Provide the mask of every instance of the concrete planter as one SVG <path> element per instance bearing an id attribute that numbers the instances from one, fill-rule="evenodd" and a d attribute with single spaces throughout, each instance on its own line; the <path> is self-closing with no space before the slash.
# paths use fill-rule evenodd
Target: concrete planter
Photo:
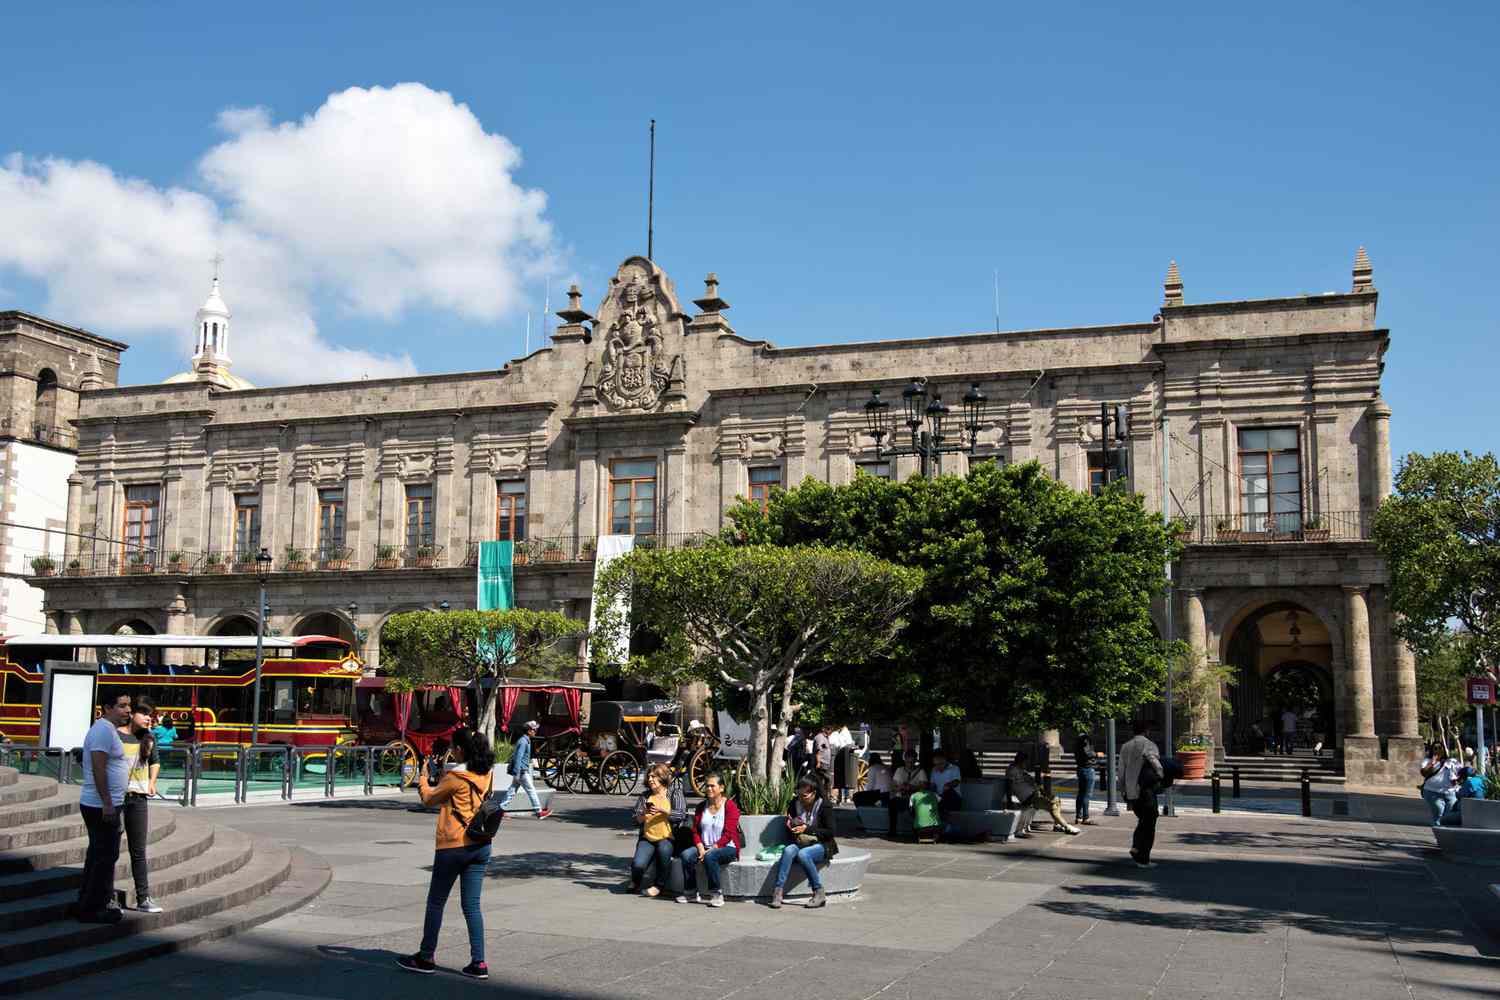
<path id="1" fill-rule="evenodd" d="M 1500 800 L 1462 799 L 1461 813 L 1464 828 L 1500 831 Z"/>
<path id="2" fill-rule="evenodd" d="M 742 857 L 753 857 L 761 848 L 789 844 L 791 841 L 785 822 L 785 816 L 781 814 L 740 815 L 740 828 L 744 842 Z"/>

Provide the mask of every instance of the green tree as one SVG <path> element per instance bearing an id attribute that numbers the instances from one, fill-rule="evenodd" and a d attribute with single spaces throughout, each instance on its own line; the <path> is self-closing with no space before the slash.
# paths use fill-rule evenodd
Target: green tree
<path id="1" fill-rule="evenodd" d="M 1472 637 L 1464 633 L 1448 632 L 1434 651 L 1417 654 L 1416 677 L 1419 715 L 1431 739 L 1441 742 L 1446 748 L 1461 744 L 1462 725 L 1466 714 L 1472 711 L 1467 702 L 1466 679 L 1475 674 Z"/>
<path id="2" fill-rule="evenodd" d="M 1112 490 L 1094 498 L 1048 478 L 1034 462 L 1004 467 L 982 462 L 967 476 L 892 482 L 864 475 L 847 485 L 831 486 L 810 480 L 789 491 L 773 494 L 765 511 L 750 503 L 733 508 L 727 537 L 741 544 L 823 544 L 853 548 L 923 571 L 923 584 L 884 669 L 857 676 L 824 678 L 829 696 L 844 699 L 828 708 L 856 716 L 950 724 L 972 718 L 997 719 L 1013 729 L 1068 728 L 1126 714 L 1158 693 L 1165 675 L 1168 649 L 1157 637 L 1150 614 L 1151 600 L 1163 590 L 1165 562 L 1181 549 L 1159 517 L 1146 511 L 1141 498 Z"/>
<path id="3" fill-rule="evenodd" d="M 1414 453 L 1403 459 L 1395 479 L 1395 492 L 1381 506 L 1374 519 L 1374 540 L 1387 561 L 1391 607 L 1400 615 L 1393 629 L 1420 657 L 1437 655 L 1448 642 L 1451 623 L 1456 621 L 1468 635 L 1476 659 L 1491 665 L 1500 664 L 1500 467 L 1492 453 L 1479 456 L 1446 452 L 1426 456 Z"/>
<path id="4" fill-rule="evenodd" d="M 794 684 L 837 665 L 857 665 L 882 652 L 903 624 L 903 616 L 921 582 L 921 573 L 857 552 L 808 547 L 751 546 L 738 548 L 715 543 L 698 549 L 638 550 L 611 562 L 598 581 L 595 599 L 600 612 L 591 642 L 592 661 L 600 671 L 622 670 L 670 689 L 692 680 L 725 686 L 747 697 L 751 728 L 750 775 L 778 781 Z M 611 640 L 625 628 L 647 631 L 659 640 L 649 653 L 626 658 Z"/>
<path id="5" fill-rule="evenodd" d="M 417 611 L 395 614 L 388 619 L 381 632 L 382 668 L 393 678 L 393 687 L 410 690 L 425 685 L 462 685 L 473 681 L 480 696 L 479 730 L 494 742 L 499 685 L 484 686 L 484 680 L 553 678 L 577 665 L 573 641 L 587 632 L 586 624 L 556 612 L 515 609 L 488 611 Z"/>

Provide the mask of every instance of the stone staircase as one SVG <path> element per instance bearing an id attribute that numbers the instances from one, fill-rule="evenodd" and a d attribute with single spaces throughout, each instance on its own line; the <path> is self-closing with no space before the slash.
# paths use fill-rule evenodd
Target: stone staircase
<path id="1" fill-rule="evenodd" d="M 0 766 L 0 995 L 16 994 L 232 934 L 290 912 L 320 893 L 332 876 L 328 866 L 314 855 L 206 822 L 177 809 L 152 806 L 149 823 L 151 890 L 165 912 L 156 915 L 129 911 L 118 925 L 82 925 L 71 918 L 87 842 L 77 803 L 78 789 Z M 127 847 L 124 842 L 115 872 L 116 887 L 134 895 Z"/>

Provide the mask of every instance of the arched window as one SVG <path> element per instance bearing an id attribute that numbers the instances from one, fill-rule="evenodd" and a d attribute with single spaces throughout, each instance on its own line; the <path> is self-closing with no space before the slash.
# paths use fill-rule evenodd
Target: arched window
<path id="1" fill-rule="evenodd" d="M 58 380 L 55 372 L 49 368 L 44 368 L 38 373 L 33 415 L 33 434 L 36 440 L 50 444 L 56 433 Z"/>
<path id="2" fill-rule="evenodd" d="M 214 353 L 218 353 L 218 344 L 219 324 L 216 322 L 212 324 L 212 349 Z"/>

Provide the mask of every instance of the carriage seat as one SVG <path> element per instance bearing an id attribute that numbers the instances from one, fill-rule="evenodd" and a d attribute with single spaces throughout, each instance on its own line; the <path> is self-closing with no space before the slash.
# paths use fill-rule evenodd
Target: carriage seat
<path id="1" fill-rule="evenodd" d="M 676 757 L 680 743 L 681 737 L 675 736 L 657 736 L 646 750 L 646 761 L 648 766 L 658 763 L 671 765 Z"/>
<path id="2" fill-rule="evenodd" d="M 783 815 L 770 816 L 741 816 L 741 831 L 745 845 L 741 852 L 741 859 L 723 868 L 721 887 L 725 898 L 749 899 L 770 898 L 774 887 L 776 861 L 755 861 L 755 854 L 765 847 L 791 843 Z M 819 869 L 827 895 L 850 895 L 860 889 L 871 859 L 870 852 L 843 845 L 831 862 Z M 794 865 L 784 888 L 784 897 L 789 898 L 811 896 L 801 865 Z M 676 856 L 671 864 L 670 887 L 676 893 L 684 892 L 681 859 Z M 706 881 L 700 871 L 697 883 L 701 891 L 706 891 Z"/>

